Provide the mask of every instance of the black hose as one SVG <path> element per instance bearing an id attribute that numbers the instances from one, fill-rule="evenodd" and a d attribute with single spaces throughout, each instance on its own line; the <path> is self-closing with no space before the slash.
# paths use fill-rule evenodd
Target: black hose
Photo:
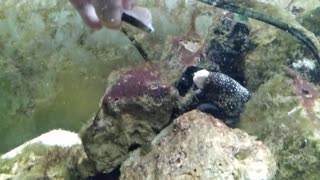
<path id="1" fill-rule="evenodd" d="M 231 12 L 243 15 L 269 24 L 289 33 L 298 39 L 304 44 L 305 44 L 312 53 L 316 59 L 320 62 L 320 55 L 318 50 L 316 46 L 309 37 L 306 36 L 303 32 L 296 28 L 291 26 L 290 25 L 279 20 L 271 16 L 260 13 L 247 8 L 244 8 L 233 4 L 229 2 L 212 0 L 198 0 L 198 1 L 206 4 L 215 6 L 215 7 L 230 11 Z"/>

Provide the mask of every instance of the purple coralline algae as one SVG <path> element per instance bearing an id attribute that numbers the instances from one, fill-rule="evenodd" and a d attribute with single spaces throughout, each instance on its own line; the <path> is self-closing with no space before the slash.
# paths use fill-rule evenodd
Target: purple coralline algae
<path id="1" fill-rule="evenodd" d="M 129 70 L 120 76 L 120 77 L 109 90 L 104 97 L 104 101 L 113 102 L 125 98 L 139 97 L 145 95 L 156 98 L 168 94 L 170 91 L 170 87 L 161 81 L 160 70 L 155 66 L 150 65 L 146 65 L 142 67 Z"/>

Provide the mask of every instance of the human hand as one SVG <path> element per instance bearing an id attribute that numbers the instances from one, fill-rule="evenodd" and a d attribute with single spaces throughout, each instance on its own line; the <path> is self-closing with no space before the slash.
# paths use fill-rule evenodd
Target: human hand
<path id="1" fill-rule="evenodd" d="M 100 29 L 104 26 L 108 28 L 115 29 L 120 29 L 123 20 L 124 21 L 130 24 L 148 32 L 153 31 L 151 14 L 149 10 L 145 8 L 141 7 L 135 5 L 135 0 L 70 0 L 71 3 L 79 13 L 82 18 L 86 24 L 90 27 L 94 29 Z"/>

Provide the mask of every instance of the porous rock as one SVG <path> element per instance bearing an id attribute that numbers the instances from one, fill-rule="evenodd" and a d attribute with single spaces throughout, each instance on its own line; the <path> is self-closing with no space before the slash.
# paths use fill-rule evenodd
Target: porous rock
<path id="1" fill-rule="evenodd" d="M 133 152 L 130 157 L 122 165 L 120 179 L 177 179 L 181 179 L 185 180 L 190 179 L 249 179 L 255 180 L 262 179 L 266 180 L 270 179 L 274 176 L 276 169 L 276 163 L 269 149 L 260 142 L 243 131 L 229 128 L 221 121 L 211 116 L 196 110 L 186 113 L 174 120 L 172 124 L 166 128 L 156 137 L 152 143 L 152 149 L 147 155 L 142 155 L 139 149 Z"/>
<path id="2" fill-rule="evenodd" d="M 82 130 L 81 137 L 85 150 L 89 158 L 93 161 L 98 172 L 110 172 L 124 161 L 128 156 L 130 152 L 141 146 L 145 152 L 148 152 L 148 146 L 153 139 L 164 127 L 170 123 L 172 111 L 175 106 L 177 92 L 167 83 L 161 79 L 161 74 L 158 69 L 150 66 L 144 66 L 131 69 L 121 74 L 119 78 L 114 82 L 112 86 L 108 88 L 101 104 L 102 109 L 92 121 Z"/>
<path id="3" fill-rule="evenodd" d="M 24 143 L 20 146 L 0 156 L 0 179 L 3 180 L 20 179 L 24 180 L 35 179 L 85 179 L 95 174 L 94 170 L 83 149 L 80 139 L 76 133 L 75 133 L 59 129 L 57 130 L 52 130 Z"/>

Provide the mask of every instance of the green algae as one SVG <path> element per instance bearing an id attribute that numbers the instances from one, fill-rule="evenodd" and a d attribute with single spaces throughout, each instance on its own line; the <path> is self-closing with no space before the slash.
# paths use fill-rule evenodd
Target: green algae
<path id="1" fill-rule="evenodd" d="M 304 114 L 304 109 L 300 106 L 301 100 L 295 94 L 292 80 L 282 74 L 277 74 L 259 88 L 251 100 L 247 103 L 245 112 L 242 114 L 240 127 L 250 134 L 257 136 L 257 138 L 261 140 L 271 149 L 277 160 L 278 164 L 278 171 L 275 179 L 313 179 L 319 176 L 318 168 L 320 164 L 318 160 L 319 156 L 319 151 L 316 147 L 319 142 L 317 138 L 312 138 L 310 137 L 318 137 L 311 134 L 315 131 L 320 128 L 320 124 Z"/>
<path id="2" fill-rule="evenodd" d="M 320 32 L 319 27 L 320 21 L 318 17 L 319 17 L 320 13 L 320 7 L 318 7 L 314 9 L 310 11 L 309 11 L 302 15 L 303 16 L 299 18 L 303 26 L 310 30 L 311 31 L 317 36 L 320 36 Z"/>
<path id="3" fill-rule="evenodd" d="M 259 130 L 265 128 L 266 124 L 273 123 L 269 126 L 273 126 L 275 124 L 279 124 L 290 121 L 291 117 L 284 113 L 290 112 L 299 103 L 298 98 L 294 96 L 293 88 L 291 89 L 287 87 L 292 87 L 292 83 L 287 79 L 280 75 L 276 75 L 270 80 L 261 86 L 256 92 L 252 99 L 246 104 L 246 108 L 244 113 L 242 114 L 241 119 L 243 119 L 243 122 L 241 122 L 241 127 L 245 128 L 249 126 L 257 127 L 257 129 L 245 129 L 249 132 L 254 134 L 259 137 L 264 136 L 267 134 Z M 273 118 L 277 118 L 276 120 Z"/>
<path id="4" fill-rule="evenodd" d="M 247 85 L 250 90 L 255 90 L 262 84 L 271 78 L 274 74 L 283 73 L 285 67 L 289 66 L 293 59 L 302 59 L 304 49 L 303 45 L 289 35 L 282 31 L 267 26 L 260 23 L 255 23 L 257 32 L 253 34 L 252 39 L 253 42 L 256 46 L 254 50 L 250 52 L 246 55 L 246 63 L 245 76 L 248 81 Z M 258 32 L 260 28 L 263 29 L 262 32 Z"/>
<path id="5" fill-rule="evenodd" d="M 241 117 L 240 128 L 255 136 L 266 144 L 271 149 L 277 160 L 278 166 L 278 171 L 275 179 L 317 179 L 319 176 L 318 168 L 320 165 L 319 160 L 319 140 L 317 132 L 320 127 L 320 123 L 306 112 L 307 110 L 302 105 L 302 99 L 295 94 L 293 79 L 289 78 L 286 74 L 288 66 L 295 60 L 302 59 L 308 55 L 304 46 L 286 33 L 264 24 L 255 21 L 251 21 L 254 27 L 252 37 L 253 42 L 257 47 L 246 55 L 246 68 L 245 72 L 248 88 L 254 91 L 255 93 L 251 100 L 247 103 L 245 111 Z M 306 80 L 313 78 L 305 76 Z M 285 21 L 293 18 L 289 17 Z"/>

